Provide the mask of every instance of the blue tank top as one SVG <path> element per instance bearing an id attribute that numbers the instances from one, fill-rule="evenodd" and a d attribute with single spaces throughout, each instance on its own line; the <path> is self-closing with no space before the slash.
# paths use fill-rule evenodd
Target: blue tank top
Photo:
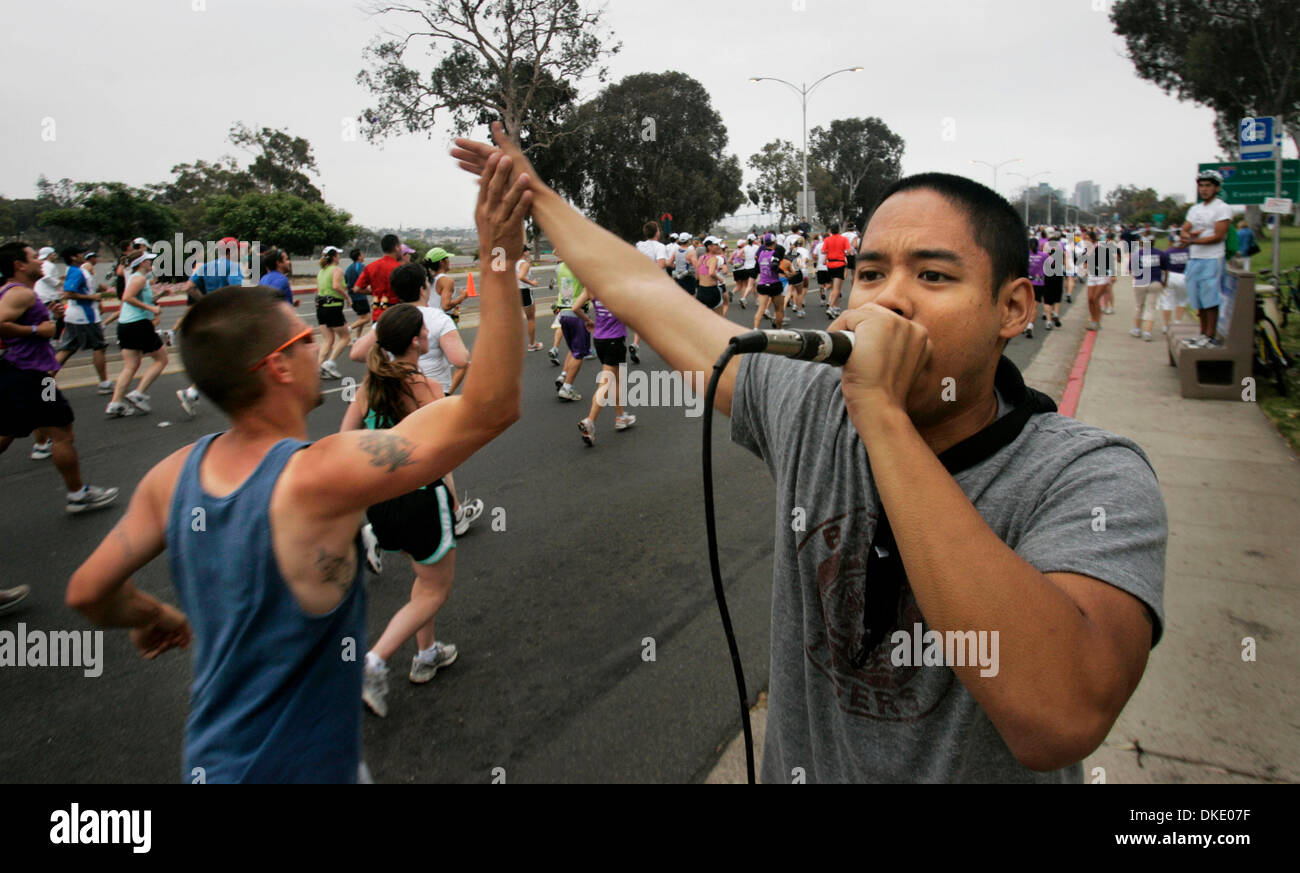
<path id="1" fill-rule="evenodd" d="M 317 617 L 302 611 L 279 571 L 271 542 L 269 508 L 273 488 L 292 455 L 310 443 L 292 439 L 277 441 L 240 488 L 222 499 L 205 494 L 199 481 L 199 466 L 216 433 L 197 441 L 178 479 L 169 514 L 166 537 L 171 572 L 181 605 L 193 629 L 193 684 L 182 759 L 182 780 L 196 782 L 195 768 L 203 768 L 204 782 L 277 782 L 356 783 L 361 757 L 361 695 L 366 637 L 364 580 L 365 564 L 359 550 L 354 584 L 336 608 Z"/>

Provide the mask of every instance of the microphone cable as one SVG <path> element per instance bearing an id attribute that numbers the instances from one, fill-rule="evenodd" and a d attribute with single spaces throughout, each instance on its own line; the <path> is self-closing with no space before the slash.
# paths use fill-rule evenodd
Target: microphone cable
<path id="1" fill-rule="evenodd" d="M 716 393 L 722 372 L 737 353 L 734 341 L 726 348 L 715 363 L 706 394 L 703 427 L 702 472 L 703 478 L 706 530 L 713 587 L 731 659 L 738 692 L 745 745 L 748 784 L 755 784 L 754 752 L 748 700 L 742 665 L 725 597 L 718 556 L 712 472 L 712 426 Z"/>

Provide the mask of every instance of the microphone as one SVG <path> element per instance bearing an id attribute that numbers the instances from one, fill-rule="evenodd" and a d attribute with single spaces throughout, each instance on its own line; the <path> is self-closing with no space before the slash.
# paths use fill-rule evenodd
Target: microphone
<path id="1" fill-rule="evenodd" d="M 734 354 L 763 353 L 780 355 L 798 360 L 826 363 L 835 366 L 842 366 L 846 363 L 854 348 L 855 334 L 845 331 L 834 331 L 781 329 L 783 330 L 754 330 L 733 337 L 729 344 Z"/>

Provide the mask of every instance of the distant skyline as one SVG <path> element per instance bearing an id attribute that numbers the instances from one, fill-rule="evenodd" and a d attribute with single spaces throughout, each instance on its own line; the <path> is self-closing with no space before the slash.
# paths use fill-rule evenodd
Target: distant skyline
<path id="1" fill-rule="evenodd" d="M 1007 171 L 1018 171 L 1070 193 L 1084 179 L 1100 184 L 1102 196 L 1125 183 L 1187 197 L 1199 162 L 1217 159 L 1210 109 L 1179 101 L 1137 77 L 1105 15 L 1092 0 L 973 0 L 895 4 L 841 0 L 757 0 L 706 4 L 707 17 L 677 15 L 671 7 L 616 0 L 607 4 L 606 20 L 625 49 L 608 61 L 611 82 L 642 71 L 679 70 L 702 82 L 729 130 L 728 150 L 743 163 L 771 139 L 802 140 L 799 98 L 779 83 L 749 84 L 751 75 L 811 82 L 831 70 L 861 65 L 866 72 L 837 76 L 809 98 L 808 128 L 846 117 L 877 116 L 906 141 L 903 172 L 946 171 L 992 184 L 992 171 L 971 161 L 1023 160 L 998 174 L 999 192 L 1012 199 L 1024 184 Z M 345 139 L 344 126 L 372 101 L 355 81 L 364 48 L 386 25 L 343 0 L 132 0 L 130 16 L 93 0 L 49 0 L 27 28 L 10 28 L 4 35 L 6 124 L 1 127 L 0 195 L 34 197 L 36 178 L 123 182 L 135 186 L 168 180 L 173 165 L 234 155 L 244 165 L 248 157 L 225 140 L 233 123 L 281 128 L 311 141 L 321 173 L 314 180 L 329 201 L 365 226 L 462 227 L 472 224 L 475 185 L 447 157 L 451 132 L 442 126 L 431 137 L 404 136 L 379 145 Z M 789 69 L 796 46 L 806 47 L 804 70 Z M 602 87 L 588 80 L 577 84 L 584 100 Z M 53 142 L 41 135 L 53 123 Z"/>

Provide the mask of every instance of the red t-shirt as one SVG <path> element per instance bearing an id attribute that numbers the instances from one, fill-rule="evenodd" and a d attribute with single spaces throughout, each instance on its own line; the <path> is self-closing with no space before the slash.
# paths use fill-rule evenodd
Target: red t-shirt
<path id="1" fill-rule="evenodd" d="M 824 239 L 822 251 L 825 255 L 828 268 L 833 269 L 846 266 L 846 254 L 849 248 L 849 243 L 847 238 L 840 234 L 833 234 Z"/>
<path id="2" fill-rule="evenodd" d="M 384 309 L 400 302 L 391 288 L 390 275 L 401 263 L 390 255 L 386 255 L 365 266 L 355 284 L 355 291 L 359 293 L 366 289 L 372 290 L 375 298 L 375 307 L 372 313 L 372 320 L 377 321 Z"/>

